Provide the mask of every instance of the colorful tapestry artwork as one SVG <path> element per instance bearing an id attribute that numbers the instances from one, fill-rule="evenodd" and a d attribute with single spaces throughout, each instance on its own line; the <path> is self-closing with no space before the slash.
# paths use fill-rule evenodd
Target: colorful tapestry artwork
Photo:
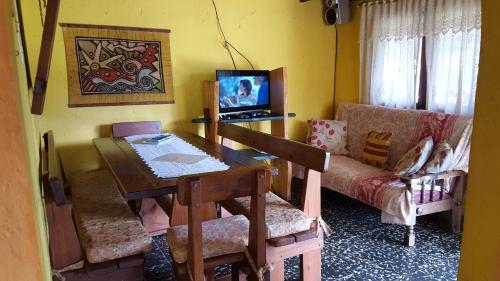
<path id="1" fill-rule="evenodd" d="M 75 38 L 79 63 L 79 73 L 81 93 L 85 95 L 90 94 L 138 93 L 164 93 L 164 81 L 162 76 L 161 53 L 161 42 L 147 41 L 117 40 L 112 40 L 97 38 L 79 38 Z"/>
<path id="2" fill-rule="evenodd" d="M 158 104 L 174 102 L 170 48 L 170 30 L 166 29 L 72 24 L 60 24 L 63 31 L 65 45 L 68 80 L 68 107 L 114 105 Z"/>

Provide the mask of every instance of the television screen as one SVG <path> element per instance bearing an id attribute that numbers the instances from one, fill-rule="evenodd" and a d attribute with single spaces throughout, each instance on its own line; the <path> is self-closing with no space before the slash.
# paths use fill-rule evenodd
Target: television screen
<path id="1" fill-rule="evenodd" d="M 219 82 L 219 108 L 220 113 L 238 112 L 268 109 L 270 108 L 269 75 L 269 71 L 260 71 L 248 70 L 244 71 L 228 70 L 217 70 L 217 79 Z"/>

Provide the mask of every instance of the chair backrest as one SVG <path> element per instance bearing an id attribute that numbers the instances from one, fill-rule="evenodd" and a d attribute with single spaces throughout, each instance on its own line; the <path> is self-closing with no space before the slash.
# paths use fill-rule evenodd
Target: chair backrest
<path id="1" fill-rule="evenodd" d="M 330 152 L 306 144 L 280 137 L 273 136 L 269 134 L 253 130 L 232 124 L 219 122 L 218 127 L 218 134 L 223 137 L 240 143 L 261 151 L 271 154 L 280 158 L 319 172 L 326 172 L 329 166 Z"/>
<path id="2" fill-rule="evenodd" d="M 133 135 L 148 134 L 152 134 L 161 133 L 161 121 L 139 121 L 137 122 L 130 122 L 112 123 L 112 131 L 113 137 L 119 138 Z"/>
<path id="3" fill-rule="evenodd" d="M 251 196 L 251 208 L 249 236 L 249 244 L 248 249 L 258 269 L 266 264 L 266 255 L 265 251 L 266 247 L 265 212 L 265 194 L 269 191 L 271 176 L 270 171 L 264 168 L 260 169 L 241 168 L 222 172 L 211 173 L 189 177 L 184 177 L 180 178 L 178 188 L 178 199 L 180 204 L 188 206 L 188 269 L 195 280 L 203 280 L 203 272 L 204 267 L 203 263 L 202 242 L 202 224 L 201 203 L 221 201 L 246 196 Z"/>
<path id="4" fill-rule="evenodd" d="M 44 149 L 42 155 L 42 160 L 44 164 L 44 172 L 43 179 L 46 184 L 45 186 L 48 187 L 45 191 L 50 193 L 57 205 L 61 205 L 65 203 L 64 177 L 61 163 L 59 154 L 56 149 L 53 132 L 49 131 L 43 135 L 44 143 Z"/>

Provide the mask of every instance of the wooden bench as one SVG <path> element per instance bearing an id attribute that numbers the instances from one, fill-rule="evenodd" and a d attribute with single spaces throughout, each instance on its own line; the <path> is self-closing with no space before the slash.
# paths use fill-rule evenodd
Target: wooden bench
<path id="1" fill-rule="evenodd" d="M 44 136 L 45 147 L 42 154 L 45 196 L 50 240 L 49 244 L 52 264 L 56 277 L 63 277 L 68 281 L 95 281 L 126 280 L 134 281 L 143 280 L 143 271 L 144 253 L 150 250 L 151 244 L 151 238 L 130 209 L 118 190 L 110 173 L 106 170 L 93 171 L 77 175 L 71 180 L 71 196 L 66 194 L 61 165 L 55 146 L 53 132 L 49 131 Z"/>

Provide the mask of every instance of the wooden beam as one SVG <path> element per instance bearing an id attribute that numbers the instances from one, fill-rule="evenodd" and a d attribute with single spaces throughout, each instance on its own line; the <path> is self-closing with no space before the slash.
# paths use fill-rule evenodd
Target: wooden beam
<path id="1" fill-rule="evenodd" d="M 285 160 L 295 163 L 316 171 L 323 172 L 328 171 L 329 158 L 330 152 L 298 142 L 252 130 L 232 124 L 219 122 L 218 132 L 221 137 L 227 138 L 251 147 L 274 155 Z"/>
<path id="2" fill-rule="evenodd" d="M 211 141 L 216 143 L 220 143 L 220 139 L 217 134 L 217 130 L 219 118 L 219 82 L 215 81 L 203 81 L 204 109 L 204 117 L 211 120 L 210 124 L 205 124 L 205 138 Z"/>
<path id="3" fill-rule="evenodd" d="M 288 139 L 288 109 L 287 96 L 288 92 L 287 79 L 287 68 L 283 67 L 270 71 L 270 110 L 272 114 L 278 114 L 284 116 L 284 119 L 280 120 L 271 120 L 271 135 L 274 136 Z M 292 167 L 290 162 L 280 158 L 272 161 L 272 164 L 279 169 L 279 174 L 273 178 L 273 190 L 274 192 L 287 200 L 291 198 L 291 189 Z"/>
<path id="4" fill-rule="evenodd" d="M 80 261 L 84 258 L 73 221 L 71 208 L 69 204 L 57 205 L 50 194 L 46 194 L 44 199 L 49 235 L 49 243 L 51 263 L 54 269 L 61 269 L 65 267 L 76 263 Z"/>
<path id="5" fill-rule="evenodd" d="M 257 185 L 257 179 L 254 175 L 255 168 L 238 168 L 225 171 L 208 173 L 199 175 L 200 181 L 203 186 L 201 203 L 223 201 L 228 199 L 254 195 L 253 187 Z M 185 205 L 189 204 L 189 188 L 186 188 L 192 180 L 192 177 L 188 176 L 184 176 L 179 179 L 179 186 L 177 195 L 178 200 L 181 205 Z M 266 169 L 262 168 L 262 172 L 268 177 L 270 176 L 270 171 Z M 266 189 L 264 193 L 268 192 L 270 190 Z M 266 185 L 265 188 L 269 188 Z"/>
<path id="6" fill-rule="evenodd" d="M 50 66 L 57 23 L 58 13 L 60 4 L 60 0 L 48 0 L 46 11 L 45 23 L 43 28 L 42 41 L 39 56 L 37 72 L 34 85 L 32 106 L 31 109 L 31 113 L 33 114 L 42 115 L 44 107 L 46 90 L 49 76 Z"/>

